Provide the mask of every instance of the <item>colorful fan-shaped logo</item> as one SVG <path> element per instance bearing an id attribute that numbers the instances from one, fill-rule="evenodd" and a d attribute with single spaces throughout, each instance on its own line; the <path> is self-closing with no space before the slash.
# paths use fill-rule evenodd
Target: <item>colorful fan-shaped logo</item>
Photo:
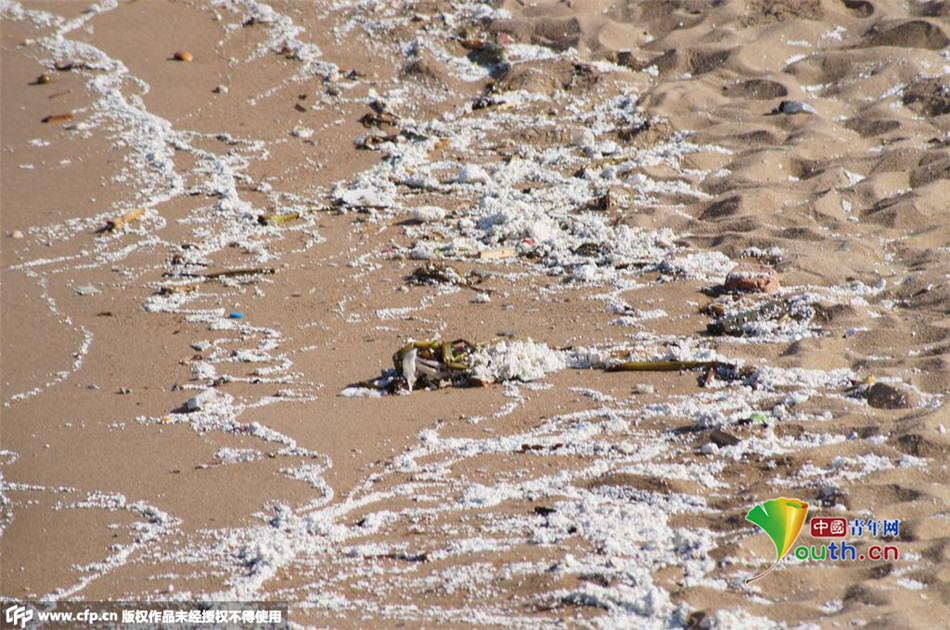
<path id="1" fill-rule="evenodd" d="M 777 556 L 775 562 L 764 572 L 746 580 L 746 584 L 757 581 L 772 571 L 793 546 L 804 524 L 809 506 L 807 502 L 782 497 L 763 502 L 755 506 L 747 513 L 746 520 L 755 524 L 769 535 L 775 546 Z"/>

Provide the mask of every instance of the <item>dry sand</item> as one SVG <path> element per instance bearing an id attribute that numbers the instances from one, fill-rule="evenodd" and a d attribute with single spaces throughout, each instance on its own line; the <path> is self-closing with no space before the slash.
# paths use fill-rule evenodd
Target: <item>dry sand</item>
<path id="1" fill-rule="evenodd" d="M 950 519 L 946 396 L 950 393 L 950 5 L 943 1 L 505 2 L 102 2 L 1 2 L 2 266 L 2 551 L 0 596 L 17 599 L 285 600 L 300 626 L 743 627 L 941 627 L 950 616 Z M 363 398 L 338 396 L 349 384 L 376 377 L 409 339 L 488 339 L 504 330 L 548 345 L 544 356 L 573 365 L 531 381 Z M 780 495 L 808 501 L 813 516 L 900 520 L 899 561 L 838 562 L 785 559 L 772 576 L 744 585 L 775 559 L 770 540 L 743 517 L 754 504 Z M 751 328 L 745 338 L 709 335 L 707 309 L 730 267 L 743 260 L 774 266 L 794 317 Z M 717 359 L 745 366 L 743 378 L 704 383 L 700 372 L 615 373 L 577 367 L 617 358 Z M 490 275 L 479 287 L 408 286 L 405 278 L 427 258 Z M 868 404 L 871 376 L 903 393 L 902 409 Z M 395 124 L 365 127 L 360 121 L 378 98 Z M 145 215 L 117 231 L 100 233 L 107 221 L 141 207 Z M 411 221 L 413 207 L 446 209 L 446 218 L 422 225 Z M 186 400 L 211 386 L 216 402 L 188 414 Z M 253 267 L 275 272 L 209 279 L 203 273 Z M 815 113 L 772 113 L 784 99 L 807 103 Z M 515 258 L 479 260 L 478 251 L 518 247 Z M 295 221 L 262 226 L 263 213 L 300 213 Z M 474 182 L 457 183 L 460 167 L 477 165 Z M 716 427 L 738 440 L 715 449 Z M 741 422 L 758 410 L 769 426 Z"/>

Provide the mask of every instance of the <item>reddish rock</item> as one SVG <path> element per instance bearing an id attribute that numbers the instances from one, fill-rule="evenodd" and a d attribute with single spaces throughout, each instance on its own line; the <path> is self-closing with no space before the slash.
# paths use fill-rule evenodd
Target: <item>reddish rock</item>
<path id="1" fill-rule="evenodd" d="M 769 294 L 775 293 L 779 287 L 779 281 L 778 276 L 774 269 L 758 263 L 743 262 L 738 264 L 728 274 L 725 281 L 724 287 L 727 292 L 763 292 Z"/>

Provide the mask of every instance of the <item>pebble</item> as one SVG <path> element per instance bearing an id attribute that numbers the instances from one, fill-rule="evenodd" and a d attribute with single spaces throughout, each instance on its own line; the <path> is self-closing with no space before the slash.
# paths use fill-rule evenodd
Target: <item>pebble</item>
<path id="1" fill-rule="evenodd" d="M 211 343 L 207 341 L 197 341 L 199 342 L 192 343 L 191 346 L 194 350 L 201 352 L 206 350 L 211 347 Z"/>
<path id="2" fill-rule="evenodd" d="M 596 141 L 596 138 L 591 130 L 585 128 L 583 129 L 576 129 L 572 131 L 570 136 L 571 142 L 575 147 L 583 149 L 588 149 L 593 147 Z"/>
<path id="3" fill-rule="evenodd" d="M 911 395 L 903 389 L 884 383 L 876 383 L 868 389 L 867 395 L 868 403 L 871 407 L 882 409 L 904 409 L 909 408 L 913 405 Z"/>
<path id="4" fill-rule="evenodd" d="M 179 51 L 175 52 L 173 56 L 174 60 L 178 61 L 189 62 L 193 61 L 193 55 L 188 51 Z"/>
<path id="5" fill-rule="evenodd" d="M 477 304 L 482 304 L 487 303 L 491 301 L 489 294 L 485 293 L 478 293 L 472 301 Z"/>
<path id="6" fill-rule="evenodd" d="M 133 390 L 131 388 L 121 387 L 123 388 L 119 388 L 118 392 L 120 395 L 124 395 L 131 394 Z"/>
<path id="7" fill-rule="evenodd" d="M 43 85 L 51 83 L 52 79 L 50 75 L 44 73 L 38 76 L 36 80 L 36 84 Z"/>
<path id="8" fill-rule="evenodd" d="M 190 398 L 186 403 L 186 408 L 189 412 L 203 409 L 212 403 L 218 397 L 218 392 L 212 388 L 204 390 L 200 393 Z"/>
<path id="9" fill-rule="evenodd" d="M 435 222 L 441 220 L 446 217 L 446 212 L 441 208 L 434 206 L 422 206 L 413 209 L 412 213 L 413 219 L 420 222 L 427 223 Z"/>
<path id="10" fill-rule="evenodd" d="M 720 429 L 714 429 L 710 432 L 709 437 L 710 443 L 716 444 L 719 447 L 733 446 L 740 443 L 740 439 Z"/>
<path id="11" fill-rule="evenodd" d="M 24 234 L 19 230 L 15 230 L 9 235 L 14 239 L 20 239 L 24 238 Z"/>
<path id="12" fill-rule="evenodd" d="M 229 92 L 229 88 L 225 85 L 218 85 L 213 91 L 214 93 L 223 94 L 228 94 Z"/>
<path id="13" fill-rule="evenodd" d="M 779 288 L 779 281 L 777 273 L 770 267 L 758 263 L 744 262 L 738 264 L 727 274 L 724 287 L 727 292 L 762 292 L 773 295 Z"/>
<path id="14" fill-rule="evenodd" d="M 634 389 L 635 393 L 640 394 L 652 394 L 655 392 L 655 388 L 652 384 L 642 383 L 637 385 Z"/>
<path id="15" fill-rule="evenodd" d="M 95 286 L 91 285 L 81 285 L 74 287 L 74 291 L 78 294 L 82 296 L 89 296 L 97 294 L 100 292 Z"/>

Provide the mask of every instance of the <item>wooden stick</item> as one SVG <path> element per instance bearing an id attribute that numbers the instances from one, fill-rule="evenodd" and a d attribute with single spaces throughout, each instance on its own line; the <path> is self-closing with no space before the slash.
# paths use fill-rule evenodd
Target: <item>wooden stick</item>
<path id="1" fill-rule="evenodd" d="M 114 219 L 107 221 L 106 229 L 109 231 L 115 231 L 143 216 L 145 212 L 145 208 L 140 208 L 122 215 Z"/>
<path id="2" fill-rule="evenodd" d="M 187 277 L 202 277 L 212 279 L 223 277 L 229 277 L 246 275 L 269 274 L 273 274 L 277 271 L 273 268 L 257 267 L 255 268 L 247 268 L 200 273 L 186 273 L 181 275 Z"/>
<path id="3" fill-rule="evenodd" d="M 612 365 L 608 365 L 604 368 L 608 371 L 672 371 L 687 370 L 699 368 L 717 368 L 723 364 L 717 361 L 691 361 L 669 360 L 664 360 L 660 361 L 628 361 Z"/>

